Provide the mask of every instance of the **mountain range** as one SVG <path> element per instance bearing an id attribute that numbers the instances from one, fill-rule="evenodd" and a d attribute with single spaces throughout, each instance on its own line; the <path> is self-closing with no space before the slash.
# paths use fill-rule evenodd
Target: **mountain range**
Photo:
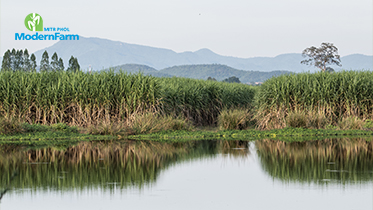
<path id="1" fill-rule="evenodd" d="M 125 71 L 128 73 L 136 73 L 140 72 L 147 75 L 151 75 L 157 77 L 183 77 L 199 79 L 203 79 L 205 80 L 209 77 L 214 78 L 219 81 L 221 81 L 227 78 L 234 76 L 239 78 L 242 83 L 248 83 L 263 82 L 271 77 L 276 76 L 283 74 L 288 74 L 293 72 L 287 71 L 273 71 L 269 72 L 253 71 L 238 70 L 233 68 L 226 65 L 216 64 L 208 64 L 188 65 L 174 66 L 159 70 L 145 65 L 131 64 L 127 64 L 105 69 L 105 71 L 109 70 L 113 70 L 117 72 L 121 70 Z"/>
<path id="2" fill-rule="evenodd" d="M 39 64 L 42 53 L 46 50 L 51 58 L 53 52 L 57 52 L 58 56 L 63 58 L 66 67 L 71 55 L 78 58 L 81 67 L 85 70 L 91 65 L 93 70 L 100 70 L 125 64 L 136 64 L 145 65 L 153 68 L 157 70 L 163 69 L 174 66 L 186 65 L 209 64 L 220 64 L 229 66 L 236 69 L 258 71 L 270 71 L 283 70 L 295 72 L 314 71 L 317 69 L 299 63 L 304 59 L 300 53 L 282 54 L 275 57 L 263 57 L 241 58 L 219 55 L 208 49 L 203 49 L 193 52 L 186 52 L 178 53 L 168 49 L 158 48 L 121 42 L 98 38 L 90 38 L 80 37 L 79 41 L 60 41 L 49 47 L 35 52 Z M 342 68 L 349 70 L 351 69 L 358 70 L 364 69 L 367 70 L 373 70 L 373 56 L 369 56 L 360 54 L 354 54 L 341 57 Z M 336 70 L 342 69 L 333 65 Z"/>

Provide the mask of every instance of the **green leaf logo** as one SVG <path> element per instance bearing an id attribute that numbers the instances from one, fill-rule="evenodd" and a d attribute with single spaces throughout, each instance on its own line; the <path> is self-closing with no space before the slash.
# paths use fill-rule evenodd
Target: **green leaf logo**
<path id="1" fill-rule="evenodd" d="M 39 14 L 35 13 L 29 13 L 31 14 L 27 15 L 24 22 L 27 29 L 31 31 L 43 31 L 43 20 L 42 18 Z"/>

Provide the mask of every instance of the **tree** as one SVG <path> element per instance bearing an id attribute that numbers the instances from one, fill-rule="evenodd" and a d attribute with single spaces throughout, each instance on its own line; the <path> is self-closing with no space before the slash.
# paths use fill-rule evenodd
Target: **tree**
<path id="1" fill-rule="evenodd" d="M 311 65 L 321 69 L 324 73 L 327 68 L 327 65 L 330 65 L 334 64 L 338 66 L 341 66 L 340 61 L 341 63 L 340 57 L 338 54 L 338 49 L 331 43 L 323 43 L 322 42 L 321 47 L 317 48 L 313 46 L 309 48 L 307 48 L 302 52 L 302 56 L 304 57 L 308 57 L 310 58 L 302 61 L 301 62 L 302 64 Z"/>
<path id="2" fill-rule="evenodd" d="M 33 54 L 32 53 L 30 57 L 31 69 L 29 70 L 34 71 L 36 71 L 37 64 L 36 63 L 36 56 Z"/>
<path id="3" fill-rule="evenodd" d="M 80 71 L 80 66 L 78 62 L 78 60 L 75 56 L 74 61 L 74 66 L 76 71 Z"/>
<path id="4" fill-rule="evenodd" d="M 15 71 L 19 71 L 23 70 L 23 66 L 24 62 L 23 57 L 24 55 L 23 50 L 17 50 L 17 52 L 15 58 L 15 63 L 16 61 L 15 66 L 17 67 L 13 70 Z"/>
<path id="5" fill-rule="evenodd" d="M 52 56 L 51 66 L 51 70 L 54 71 L 58 71 L 59 69 L 59 64 L 58 66 L 59 62 L 58 57 L 56 51 Z"/>
<path id="6" fill-rule="evenodd" d="M 62 58 L 59 58 L 58 65 L 59 70 L 63 71 L 64 69 L 64 64 Z"/>
<path id="7" fill-rule="evenodd" d="M 26 48 L 23 54 L 23 71 L 31 71 L 32 67 L 31 69 L 31 63 L 29 58 L 29 54 L 27 49 Z"/>
<path id="8" fill-rule="evenodd" d="M 325 71 L 325 72 L 332 73 L 335 71 L 333 68 L 329 67 L 327 67 Z"/>
<path id="9" fill-rule="evenodd" d="M 239 79 L 240 78 L 238 78 L 234 76 L 227 78 L 223 80 L 223 82 L 234 83 L 241 83 Z"/>
<path id="10" fill-rule="evenodd" d="M 216 81 L 217 81 L 215 78 L 209 77 L 208 76 L 207 80 Z"/>
<path id="11" fill-rule="evenodd" d="M 49 57 L 47 51 L 44 51 L 43 55 L 42 53 L 42 58 L 40 64 L 40 69 L 41 73 L 43 71 L 48 71 L 50 68 L 49 61 Z"/>
<path id="12" fill-rule="evenodd" d="M 15 57 L 17 53 L 15 49 L 13 48 L 10 54 L 10 60 L 11 68 L 14 72 L 15 68 Z"/>
<path id="13" fill-rule="evenodd" d="M 80 70 L 80 66 L 76 57 L 75 59 L 72 55 L 71 58 L 69 60 L 69 65 L 67 71 L 75 72 Z"/>
<path id="14" fill-rule="evenodd" d="M 10 50 L 7 50 L 4 54 L 2 62 L 1 70 L 4 71 L 11 70 L 12 66 L 11 68 L 11 54 Z"/>

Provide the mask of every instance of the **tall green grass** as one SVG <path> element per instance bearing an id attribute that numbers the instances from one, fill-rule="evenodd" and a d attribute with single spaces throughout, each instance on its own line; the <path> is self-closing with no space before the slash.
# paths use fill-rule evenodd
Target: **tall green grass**
<path id="1" fill-rule="evenodd" d="M 254 96 L 254 91 L 251 87 L 241 84 L 233 84 L 181 78 L 157 78 L 140 74 L 130 75 L 125 73 L 103 72 L 90 74 L 81 72 L 74 73 L 61 71 L 57 72 L 2 72 L 0 74 L 0 117 L 11 118 L 17 118 L 29 123 L 39 123 L 43 124 L 66 123 L 70 125 L 87 126 L 104 121 L 109 122 L 124 122 L 136 113 L 154 112 L 169 115 L 185 117 L 197 124 L 210 124 L 215 123 L 220 110 L 225 107 L 229 107 L 238 105 L 245 106 L 252 103 Z"/>
<path id="2" fill-rule="evenodd" d="M 124 73 L 103 72 L 101 73 L 88 74 L 81 72 L 74 73 L 68 72 L 43 72 L 39 73 L 15 72 L 0 72 L 0 114 L 5 117 L 19 117 L 30 123 L 56 123 L 63 122 L 80 125 L 89 124 L 93 121 L 105 119 L 125 117 L 137 109 L 143 109 L 147 106 L 155 105 L 160 97 L 160 91 L 154 78 L 141 75 L 128 75 Z"/>
<path id="3" fill-rule="evenodd" d="M 184 78 L 178 78 L 174 77 L 172 78 L 160 78 L 158 80 L 162 89 L 162 94 L 163 110 L 167 113 L 172 113 L 178 116 L 182 115 L 188 119 L 192 119 L 196 124 L 203 125 L 216 124 L 219 112 L 225 108 L 238 107 L 246 107 L 248 108 L 253 106 L 254 98 L 256 89 L 250 86 L 242 84 L 200 80 Z"/>
<path id="4" fill-rule="evenodd" d="M 325 116 L 333 122 L 337 122 L 344 118 L 351 116 L 355 116 L 363 119 L 372 118 L 373 104 L 373 72 L 367 71 L 343 71 L 331 74 L 322 72 L 312 74 L 306 73 L 283 75 L 269 79 L 260 87 L 257 96 L 257 100 L 259 127 L 263 128 L 282 127 L 286 126 L 286 117 L 289 113 L 302 111 L 311 112 L 316 112 Z"/>

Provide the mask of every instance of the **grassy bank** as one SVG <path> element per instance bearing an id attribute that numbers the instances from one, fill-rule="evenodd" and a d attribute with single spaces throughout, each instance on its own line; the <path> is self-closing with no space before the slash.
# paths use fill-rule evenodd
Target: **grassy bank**
<path id="1" fill-rule="evenodd" d="M 115 138 L 114 136 L 106 135 L 94 135 L 87 133 L 81 132 L 77 127 L 69 126 L 65 124 L 61 123 L 49 125 L 32 124 L 25 123 L 21 123 L 17 121 L 13 120 L 0 119 L 0 130 L 2 135 L 0 135 L 0 144 L 16 144 L 37 145 L 60 144 L 66 142 L 70 143 L 88 140 L 106 140 Z"/>
<path id="2" fill-rule="evenodd" d="M 208 131 L 204 130 L 194 131 L 165 131 L 156 133 L 135 135 L 127 137 L 130 139 L 137 140 L 146 140 L 169 141 L 178 141 L 201 140 L 248 140 L 269 139 L 285 141 L 287 142 L 300 141 L 316 140 L 328 138 L 341 138 L 346 136 L 353 137 L 363 137 L 369 139 L 373 139 L 373 131 L 365 130 L 339 130 L 317 129 L 293 128 L 288 127 L 283 129 L 263 130 L 252 129 L 242 130 L 224 130 Z"/>
<path id="3" fill-rule="evenodd" d="M 15 124 L 32 125 L 52 125 L 49 132 L 61 132 L 53 128 L 54 125 L 79 126 L 79 132 L 69 132 L 75 135 L 109 135 L 123 137 L 130 135 L 148 134 L 179 130 L 196 131 L 196 126 L 211 126 L 228 133 L 232 130 L 247 130 L 245 135 L 257 134 L 255 128 L 261 130 L 291 128 L 301 128 L 320 129 L 315 131 L 305 129 L 301 131 L 307 136 L 309 132 L 343 135 L 350 133 L 342 130 L 373 130 L 373 73 L 362 71 L 348 71 L 335 73 L 306 73 L 286 75 L 271 78 L 258 87 L 253 87 L 243 84 L 237 84 L 181 78 L 157 78 L 140 74 L 130 75 L 124 73 L 104 72 L 89 74 L 81 72 L 74 73 L 68 72 L 0 72 L 0 133 L 4 135 L 29 133 L 22 127 L 11 127 Z M 278 135 L 280 131 L 276 130 L 274 134 Z M 268 135 L 265 131 L 259 135 Z M 366 135 L 369 131 L 361 131 Z M 216 134 L 209 132 L 210 136 Z"/>

